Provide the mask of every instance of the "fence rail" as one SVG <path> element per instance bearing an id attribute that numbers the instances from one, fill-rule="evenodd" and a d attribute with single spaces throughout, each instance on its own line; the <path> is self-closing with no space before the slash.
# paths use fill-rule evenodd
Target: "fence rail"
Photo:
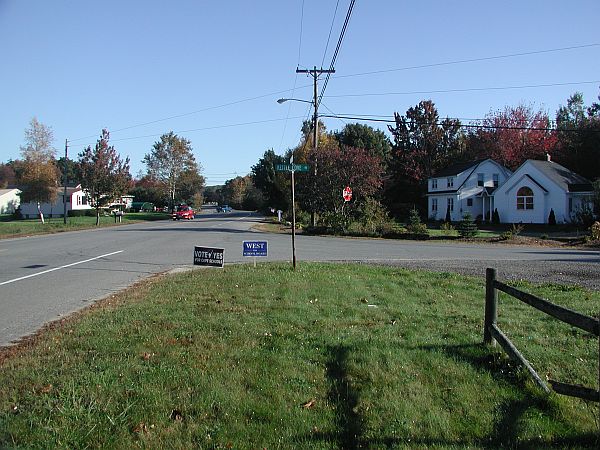
<path id="1" fill-rule="evenodd" d="M 538 385 L 546 392 L 550 392 L 549 382 L 553 391 L 559 394 L 576 397 L 591 401 L 600 402 L 600 390 L 568 384 L 553 380 L 543 381 L 532 366 L 497 325 L 498 290 L 502 291 L 519 300 L 561 321 L 588 332 L 599 337 L 599 359 L 598 380 L 600 388 L 600 320 L 554 304 L 546 300 L 521 291 L 496 280 L 496 269 L 486 268 L 486 292 L 484 330 L 484 343 L 494 345 L 498 343 L 510 357 L 524 366 Z"/>

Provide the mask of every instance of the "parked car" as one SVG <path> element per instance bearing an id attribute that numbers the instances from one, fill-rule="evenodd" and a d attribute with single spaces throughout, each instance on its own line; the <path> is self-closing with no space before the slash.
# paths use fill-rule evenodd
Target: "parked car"
<path id="1" fill-rule="evenodd" d="M 222 205 L 217 207 L 217 212 L 225 212 L 225 213 L 233 211 L 232 210 L 232 208 L 228 205 Z"/>
<path id="2" fill-rule="evenodd" d="M 190 220 L 194 219 L 195 214 L 194 210 L 190 207 L 186 205 L 179 205 L 172 215 L 172 219 L 175 220 L 187 219 Z"/>

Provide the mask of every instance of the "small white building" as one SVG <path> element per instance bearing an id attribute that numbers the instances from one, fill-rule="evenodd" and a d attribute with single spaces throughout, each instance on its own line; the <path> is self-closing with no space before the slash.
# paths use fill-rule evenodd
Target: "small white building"
<path id="1" fill-rule="evenodd" d="M 453 165 L 440 171 L 428 180 L 428 216 L 430 220 L 445 220 L 448 212 L 452 221 L 460 221 L 468 211 L 473 219 L 490 220 L 495 207 L 494 202 L 494 191 L 505 182 L 511 175 L 510 171 L 491 159 L 486 159 Z"/>
<path id="2" fill-rule="evenodd" d="M 0 189 L 0 214 L 13 214 L 18 207 L 20 203 L 20 199 L 19 194 L 21 191 L 16 188 L 10 188 L 6 189 Z"/>
<path id="3" fill-rule="evenodd" d="M 494 193 L 495 205 L 498 210 L 501 223 L 533 223 L 542 224 L 547 223 L 552 209 L 557 223 L 568 223 L 575 220 L 577 212 L 586 209 L 593 210 L 593 187 L 590 181 L 557 163 L 551 161 L 549 155 L 546 161 L 528 160 L 521 165 L 504 184 L 499 187 Z"/>
<path id="4" fill-rule="evenodd" d="M 81 188 L 81 184 L 74 187 L 67 187 L 66 204 L 67 215 L 72 210 L 88 210 L 93 208 L 88 203 L 87 198 L 84 192 Z M 64 187 L 58 187 L 56 200 L 52 203 L 44 203 L 40 204 L 40 208 L 45 217 L 49 218 L 54 217 L 63 217 L 65 200 L 64 191 Z M 39 215 L 36 202 L 29 202 L 27 203 L 21 203 L 20 207 L 21 215 L 25 218 L 37 218 Z"/>

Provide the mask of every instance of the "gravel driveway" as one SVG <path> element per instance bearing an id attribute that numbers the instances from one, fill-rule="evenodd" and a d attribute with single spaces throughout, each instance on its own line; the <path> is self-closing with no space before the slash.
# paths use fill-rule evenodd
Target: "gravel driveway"
<path id="1" fill-rule="evenodd" d="M 600 255 L 598 251 L 590 251 L 590 258 L 584 262 L 556 261 L 541 261 L 489 260 L 482 267 L 482 262 L 478 260 L 412 261 L 389 262 L 381 261 L 381 264 L 444 272 L 453 272 L 485 278 L 485 267 L 497 268 L 499 280 L 519 280 L 523 279 L 538 284 L 549 282 L 568 285 L 576 285 L 593 290 L 600 290 Z"/>

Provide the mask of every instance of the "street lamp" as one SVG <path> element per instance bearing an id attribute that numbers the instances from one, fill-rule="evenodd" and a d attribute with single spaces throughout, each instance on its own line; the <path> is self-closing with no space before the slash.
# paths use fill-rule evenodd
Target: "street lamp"
<path id="1" fill-rule="evenodd" d="M 288 101 L 296 101 L 301 102 L 313 104 L 313 101 L 299 99 L 291 98 L 281 98 L 277 100 L 277 103 L 281 104 Z"/>

